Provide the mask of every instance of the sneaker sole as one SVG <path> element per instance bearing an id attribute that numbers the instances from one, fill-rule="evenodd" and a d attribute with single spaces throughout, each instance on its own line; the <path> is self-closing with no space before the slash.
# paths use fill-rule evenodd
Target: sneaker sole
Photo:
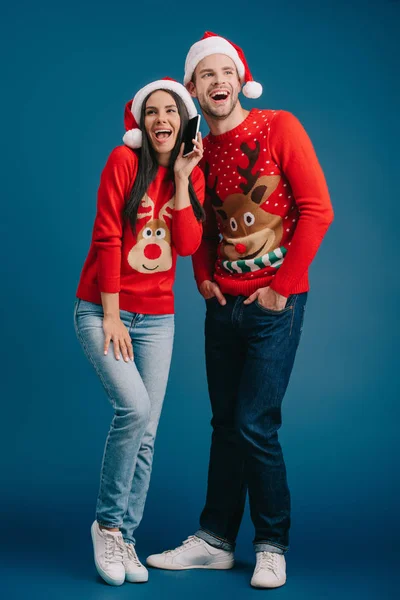
<path id="1" fill-rule="evenodd" d="M 286 582 L 286 577 L 283 582 L 278 582 L 275 584 L 266 585 L 256 584 L 250 582 L 252 587 L 254 588 L 261 589 L 274 589 L 280 587 L 282 587 Z"/>
<path id="2" fill-rule="evenodd" d="M 133 575 L 126 574 L 125 580 L 128 582 L 133 583 L 143 583 L 148 582 L 148 573 L 144 573 L 146 574 L 135 575 L 131 574 Z"/>
<path id="3" fill-rule="evenodd" d="M 227 570 L 232 569 L 234 565 L 234 561 L 229 561 L 207 565 L 192 565 L 188 566 L 174 565 L 155 565 L 150 562 L 146 561 L 147 565 L 153 568 L 164 570 L 181 570 L 200 569 L 223 570 Z"/>
<path id="4" fill-rule="evenodd" d="M 123 584 L 125 580 L 125 578 L 121 580 L 112 579 L 105 571 L 101 568 L 96 559 L 95 550 L 94 552 L 94 560 L 97 572 L 101 576 L 104 581 L 110 585 L 115 586 L 119 586 Z M 95 536 L 93 530 L 93 525 L 91 529 L 91 534 L 94 551 L 96 546 L 95 543 Z"/>

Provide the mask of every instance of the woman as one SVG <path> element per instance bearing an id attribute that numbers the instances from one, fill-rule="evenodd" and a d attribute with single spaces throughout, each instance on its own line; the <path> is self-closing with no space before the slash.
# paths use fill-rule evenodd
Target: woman
<path id="1" fill-rule="evenodd" d="M 187 90 L 175 81 L 164 79 L 152 83 L 139 90 L 133 101 L 126 104 L 124 146 L 119 146 L 112 151 L 101 177 L 91 246 L 83 268 L 77 292 L 74 317 L 77 336 L 85 353 L 97 372 L 115 411 L 105 446 L 95 521 L 91 528 L 96 568 L 106 583 L 119 586 L 125 581 L 146 582 L 149 574 L 137 557 L 133 534 L 141 520 L 150 480 L 155 437 L 168 378 L 174 333 L 174 305 L 172 289 L 177 255 L 192 255 L 200 244 L 203 218 L 204 178 L 197 165 L 203 154 L 201 135 L 194 142 L 194 152 L 184 159 L 182 139 L 187 122 L 197 111 Z"/>

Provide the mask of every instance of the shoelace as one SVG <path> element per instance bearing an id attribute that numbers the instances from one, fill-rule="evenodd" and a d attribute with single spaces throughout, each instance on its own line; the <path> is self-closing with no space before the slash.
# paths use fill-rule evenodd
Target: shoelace
<path id="1" fill-rule="evenodd" d="M 136 566 L 143 566 L 138 557 L 135 550 L 134 546 L 130 544 L 125 544 L 125 548 L 126 552 L 125 557 L 130 561 L 134 562 Z"/>
<path id="2" fill-rule="evenodd" d="M 278 564 L 277 553 L 268 552 L 266 551 L 262 551 L 259 563 L 259 568 L 268 568 L 266 569 L 273 571 L 277 576 L 278 568 Z"/>
<path id="3" fill-rule="evenodd" d="M 109 535 L 105 534 L 105 560 L 110 563 L 115 562 L 123 562 L 124 548 L 123 543 L 122 536 Z"/>
<path id="4" fill-rule="evenodd" d="M 163 554 L 168 554 L 172 556 L 181 552 L 183 547 L 186 549 L 190 547 L 194 546 L 198 544 L 200 540 L 195 536 L 189 536 L 187 539 L 182 542 L 182 545 L 174 549 L 163 552 Z"/>

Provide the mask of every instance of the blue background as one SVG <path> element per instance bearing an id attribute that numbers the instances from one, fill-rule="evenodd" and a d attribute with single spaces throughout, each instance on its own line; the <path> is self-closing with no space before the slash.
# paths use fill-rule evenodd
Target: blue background
<path id="1" fill-rule="evenodd" d="M 109 588 L 95 575 L 89 532 L 93 517 L 103 445 L 111 416 L 110 406 L 75 337 L 72 320 L 75 289 L 90 240 L 99 176 L 110 150 L 122 140 L 124 103 L 145 83 L 167 75 L 182 80 L 185 52 L 207 29 L 218 33 L 243 46 L 255 79 L 264 85 L 264 96 L 255 102 L 244 100 L 245 107 L 282 108 L 296 113 L 310 134 L 327 177 L 336 218 L 311 269 L 311 287 L 303 336 L 284 406 L 284 426 L 281 433 L 293 499 L 293 520 L 288 585 L 274 593 L 280 598 L 393 598 L 398 548 L 398 410 L 396 356 L 398 272 L 396 260 L 399 215 L 398 186 L 399 85 L 398 60 L 399 2 L 264 1 L 183 3 L 156 0 L 149 2 L 53 2 L 4 4 L 0 18 L 2 127 L 2 345 L 1 518 L 2 548 L 0 589 L 7 589 L 4 597 L 108 599 L 116 597 L 161 598 L 246 598 L 257 593 L 248 586 L 253 567 L 252 526 L 247 513 L 238 539 L 237 568 L 231 572 L 152 572 L 148 586 Z M 137 534 L 140 557 L 175 545 L 195 530 L 204 499 L 210 435 L 210 416 L 203 360 L 203 303 L 195 288 L 189 258 L 179 262 L 176 286 L 177 329 L 171 375 L 157 441 L 153 476 L 144 520 Z"/>

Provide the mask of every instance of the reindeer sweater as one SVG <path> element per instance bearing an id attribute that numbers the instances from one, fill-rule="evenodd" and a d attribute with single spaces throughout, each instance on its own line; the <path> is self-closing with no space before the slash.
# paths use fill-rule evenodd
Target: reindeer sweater
<path id="1" fill-rule="evenodd" d="M 193 257 L 194 272 L 198 286 L 205 280 L 215 280 L 223 293 L 248 296 L 258 288 L 268 286 L 284 296 L 309 290 L 308 269 L 333 218 L 333 214 L 326 182 L 309 137 L 298 120 L 290 112 L 253 109 L 240 125 L 227 133 L 217 136 L 210 134 L 204 139 L 204 154 L 202 165 L 206 179 L 206 195 L 205 208 L 207 216 L 201 246 Z"/>
<path id="2" fill-rule="evenodd" d="M 174 186 L 167 168 L 160 166 L 155 179 L 151 184 L 139 207 L 135 235 L 130 225 L 123 217 L 123 210 L 132 188 L 137 171 L 138 159 L 134 151 L 123 145 L 113 150 L 103 171 L 98 192 L 97 210 L 90 249 L 83 267 L 76 295 L 81 299 L 101 305 L 101 292 L 119 293 L 120 309 L 146 314 L 169 314 L 174 312 L 173 284 L 175 273 L 177 254 L 184 256 L 195 253 L 201 241 L 202 225 L 195 217 L 191 206 L 180 210 L 174 210 Z M 204 175 L 196 166 L 192 173 L 193 185 L 200 203 L 204 202 Z"/>

